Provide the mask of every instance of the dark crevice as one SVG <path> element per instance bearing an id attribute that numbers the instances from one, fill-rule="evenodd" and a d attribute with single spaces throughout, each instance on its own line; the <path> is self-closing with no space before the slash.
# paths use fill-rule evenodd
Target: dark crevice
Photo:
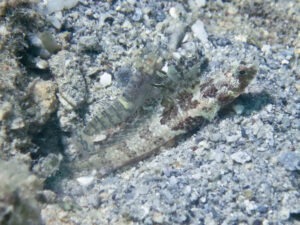
<path id="1" fill-rule="evenodd" d="M 63 153 L 63 146 L 61 138 L 62 134 L 62 132 L 59 126 L 59 122 L 55 112 L 52 117 L 49 120 L 41 129 L 38 133 L 32 134 L 32 141 L 35 145 L 39 147 L 39 151 L 31 155 L 32 159 L 36 159 L 42 156 L 46 156 L 50 153 Z M 34 128 L 33 128 L 29 130 L 34 130 Z"/>
<path id="2" fill-rule="evenodd" d="M 291 213 L 290 215 L 290 219 L 294 221 L 300 221 L 300 213 Z"/>
<path id="3" fill-rule="evenodd" d="M 252 114 L 254 112 L 259 111 L 265 106 L 269 104 L 273 104 L 274 100 L 270 94 L 264 91 L 263 92 L 257 93 L 246 93 L 242 94 L 231 103 L 226 106 L 220 111 L 219 110 L 219 114 L 220 118 L 229 116 L 229 115 L 234 113 L 233 106 L 236 105 L 243 105 L 244 109 L 242 115 L 248 116 Z"/>
<path id="4" fill-rule="evenodd" d="M 32 143 L 37 146 L 37 151 L 31 153 L 32 163 L 32 167 L 41 157 L 45 157 L 51 153 L 64 155 L 64 147 L 62 141 L 63 132 L 62 131 L 59 124 L 59 120 L 57 116 L 56 111 L 44 126 L 41 129 L 38 133 L 32 134 Z M 67 165 L 66 161 L 66 157 L 63 157 L 63 161 L 61 162 L 59 170 L 54 175 L 47 178 L 44 183 L 44 189 L 58 190 L 56 186 L 60 183 L 59 181 L 68 176 L 70 176 L 70 172 L 66 165 Z"/>

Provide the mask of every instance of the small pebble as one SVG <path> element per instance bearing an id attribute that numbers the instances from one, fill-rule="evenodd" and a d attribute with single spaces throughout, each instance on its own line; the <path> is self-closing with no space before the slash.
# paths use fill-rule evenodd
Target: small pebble
<path id="1" fill-rule="evenodd" d="M 267 213 L 269 208 L 267 205 L 261 205 L 257 207 L 257 211 L 262 214 Z"/>
<path id="2" fill-rule="evenodd" d="M 102 87 L 107 87 L 111 85 L 112 81 L 112 75 L 106 72 L 102 74 L 100 78 L 100 83 Z"/>
<path id="3" fill-rule="evenodd" d="M 54 27 L 59 30 L 61 29 L 62 25 L 62 13 L 60 12 L 56 12 L 54 16 L 50 16 L 47 18 L 48 20 L 53 26 Z"/>
<path id="4" fill-rule="evenodd" d="M 245 200 L 244 203 L 246 212 L 250 215 L 255 211 L 257 207 L 254 201 Z"/>
<path id="5" fill-rule="evenodd" d="M 40 47 L 42 46 L 42 42 L 40 38 L 39 39 L 38 35 L 36 35 L 32 34 L 34 35 L 29 35 L 28 37 L 30 44 L 36 47 Z"/>
<path id="6" fill-rule="evenodd" d="M 266 55 L 270 54 L 272 50 L 271 51 L 271 46 L 269 45 L 263 45 L 261 49 L 263 53 L 264 52 Z"/>
<path id="7" fill-rule="evenodd" d="M 40 32 L 39 37 L 42 43 L 43 47 L 44 48 L 49 52 L 53 54 L 58 52 L 61 48 L 61 47 L 57 42 L 53 34 L 48 31 L 45 31 L 41 33 Z"/>
<path id="8" fill-rule="evenodd" d="M 89 195 L 87 198 L 87 200 L 89 204 L 90 205 L 95 208 L 98 208 L 100 206 L 101 202 L 101 200 L 98 194 L 91 194 L 93 195 Z"/>
<path id="9" fill-rule="evenodd" d="M 177 19 L 179 18 L 179 14 L 178 10 L 174 7 L 172 7 L 171 9 L 170 7 L 169 13 L 172 18 Z"/>
<path id="10" fill-rule="evenodd" d="M 133 17 L 132 15 L 132 20 L 136 22 L 140 21 L 142 19 L 143 15 L 143 13 L 141 9 L 140 8 L 136 8 Z"/>
<path id="11" fill-rule="evenodd" d="M 244 106 L 242 105 L 234 105 L 233 108 L 237 115 L 241 115 L 242 114 L 244 110 Z"/>
<path id="12" fill-rule="evenodd" d="M 243 164 L 250 161 L 251 159 L 251 155 L 250 157 L 247 153 L 240 151 L 238 152 L 237 152 L 231 155 L 232 160 L 233 160 L 238 163 Z"/>
<path id="13" fill-rule="evenodd" d="M 158 212 L 154 212 L 152 218 L 153 222 L 157 224 L 163 224 L 164 220 L 164 217 L 162 213 Z"/>
<path id="14" fill-rule="evenodd" d="M 107 135 L 103 134 L 99 134 L 95 136 L 94 135 L 93 140 L 95 143 L 98 142 L 104 141 L 107 137 Z"/>
<path id="15" fill-rule="evenodd" d="M 88 16 L 92 16 L 93 15 L 93 11 L 91 9 L 87 9 L 85 12 L 85 15 Z"/>
<path id="16" fill-rule="evenodd" d="M 101 50 L 101 45 L 99 43 L 98 37 L 95 35 L 89 35 L 85 36 L 82 36 L 79 41 L 79 46 L 81 51 L 94 52 L 100 52 Z"/>
<path id="17" fill-rule="evenodd" d="M 9 102 L 2 102 L 0 106 L 0 121 L 1 121 L 5 120 L 10 113 L 12 109 L 12 104 Z"/>
<path id="18" fill-rule="evenodd" d="M 38 69 L 42 69 L 43 70 L 48 68 L 49 66 L 48 62 L 45 60 L 39 60 L 36 62 L 36 66 Z"/>
<path id="19" fill-rule="evenodd" d="M 171 176 L 169 182 L 171 186 L 172 186 L 176 185 L 178 181 L 176 177 L 175 176 Z"/>
<path id="20" fill-rule="evenodd" d="M 46 1 L 47 12 L 50 14 L 54 12 L 63 10 L 64 9 L 70 9 L 77 5 L 77 2 L 78 4 L 79 0 L 63 0 L 65 1 L 57 0 L 52 0 L 50 1 Z"/>
<path id="21" fill-rule="evenodd" d="M 226 136 L 226 140 L 228 143 L 232 143 L 236 142 L 240 139 L 240 135 L 229 135 L 231 136 Z"/>
<path id="22" fill-rule="evenodd" d="M 129 213 L 130 213 L 133 218 L 141 221 L 142 220 L 149 214 L 150 209 L 146 206 L 145 206 L 141 205 L 143 206 L 131 208 Z"/>
<path id="23" fill-rule="evenodd" d="M 15 119 L 14 119 L 11 124 L 11 129 L 13 130 L 17 130 L 25 127 L 25 124 L 23 118 L 19 117 Z"/>
<path id="24" fill-rule="evenodd" d="M 95 178 L 93 177 L 95 176 L 82 176 L 84 177 L 79 177 L 76 179 L 79 184 L 84 187 L 86 187 L 92 184 Z"/>
<path id="25" fill-rule="evenodd" d="M 208 35 L 206 31 L 205 30 L 203 22 L 201 20 L 197 20 L 192 26 L 191 28 L 194 35 L 195 36 L 201 41 L 205 44 L 206 43 L 208 43 Z"/>
<path id="26" fill-rule="evenodd" d="M 300 154 L 295 152 L 284 152 L 282 153 L 281 153 L 278 159 L 278 160 L 280 163 L 286 170 L 291 171 L 299 171 L 300 169 Z"/>

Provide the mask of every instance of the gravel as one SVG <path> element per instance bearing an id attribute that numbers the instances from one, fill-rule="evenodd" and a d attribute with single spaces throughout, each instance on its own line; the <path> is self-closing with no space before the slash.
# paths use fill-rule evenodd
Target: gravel
<path id="1" fill-rule="evenodd" d="M 22 62 L 25 69 L 19 69 L 20 62 L 17 56 L 10 61 L 1 54 L 1 72 L 9 65 L 19 72 L 0 77 L 0 134 L 1 158 L 21 157 L 26 152 L 27 157 L 24 161 L 31 165 L 31 171 L 45 184 L 44 190 L 39 192 L 42 218 L 45 224 L 231 224 L 300 224 L 300 175 L 300 94 L 299 57 L 300 53 L 299 26 L 299 1 L 248 0 L 218 1 L 167 1 L 157 0 L 99 1 L 85 0 L 81 1 L 70 1 L 70 5 L 60 5 L 68 9 L 47 9 L 47 26 L 33 27 L 27 31 L 30 49 L 26 54 L 29 62 Z M 184 37 L 183 24 L 173 22 L 191 10 L 199 13 L 193 24 L 199 24 L 188 28 L 200 39 L 213 44 L 218 49 L 231 48 L 236 41 L 244 41 L 260 49 L 259 71 L 256 78 L 241 96 L 220 112 L 217 118 L 172 148 L 165 147 L 160 153 L 100 179 L 93 173 L 79 177 L 72 177 L 66 167 L 76 157 L 76 148 L 72 133 L 101 109 L 120 95 L 134 71 L 130 67 L 135 63 L 137 52 L 148 43 L 164 43 L 174 49 Z M 234 60 L 236 56 L 212 51 L 205 54 L 215 57 L 209 67 L 218 68 L 220 62 Z M 1 22 L 0 31 L 4 38 L 0 42 L 0 50 L 8 38 L 10 30 Z M 40 41 L 39 31 L 46 35 L 43 40 L 50 40 L 56 51 L 47 51 L 47 44 Z M 6 8 L 17 5 L 14 1 L 8 1 L 7 5 L 0 5 L 0 14 L 5 16 Z M 167 43 L 162 31 L 164 26 L 173 27 L 165 32 L 172 35 L 171 43 Z M 39 221 L 39 210 L 34 200 L 35 217 Z M 49 139 L 55 132 L 56 140 Z M 26 93 L 28 98 L 19 98 Z M 20 193 L 20 200 L 25 200 Z"/>

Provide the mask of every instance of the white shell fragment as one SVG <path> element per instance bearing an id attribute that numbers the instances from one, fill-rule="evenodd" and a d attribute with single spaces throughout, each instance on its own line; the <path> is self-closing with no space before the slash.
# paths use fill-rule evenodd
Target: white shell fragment
<path id="1" fill-rule="evenodd" d="M 179 14 L 178 10 L 174 7 L 171 7 L 169 11 L 170 16 L 175 19 L 178 19 L 179 18 Z"/>
<path id="2" fill-rule="evenodd" d="M 98 134 L 100 135 L 96 135 L 93 137 L 93 141 L 96 142 L 100 142 L 105 140 L 106 138 L 107 140 L 107 135 L 103 134 Z"/>
<path id="3" fill-rule="evenodd" d="M 47 0 L 45 4 L 46 4 L 47 12 L 50 14 L 54 12 L 63 10 L 64 9 L 70 9 L 76 6 L 79 0 Z"/>
<path id="4" fill-rule="evenodd" d="M 206 31 L 205 30 L 203 22 L 201 20 L 197 20 L 192 26 L 191 28 L 193 33 L 195 37 L 197 37 L 201 42 L 206 43 L 208 42 L 208 35 Z"/>
<path id="5" fill-rule="evenodd" d="M 106 72 L 102 74 L 100 78 L 100 83 L 102 87 L 107 87 L 111 85 L 112 81 L 112 75 Z"/>
<path id="6" fill-rule="evenodd" d="M 48 62 L 46 60 L 38 59 L 36 63 L 36 67 L 39 69 L 47 69 L 49 66 Z"/>
<path id="7" fill-rule="evenodd" d="M 244 110 L 244 106 L 239 104 L 238 105 L 234 105 L 233 108 L 236 113 L 236 114 L 241 115 L 242 114 Z"/>
<path id="8" fill-rule="evenodd" d="M 76 179 L 78 183 L 82 186 L 86 187 L 92 184 L 94 180 L 94 176 L 82 176 L 84 177 L 79 177 Z"/>
<path id="9" fill-rule="evenodd" d="M 161 70 L 166 73 L 168 73 L 168 67 L 169 69 L 167 62 L 162 68 Z"/>

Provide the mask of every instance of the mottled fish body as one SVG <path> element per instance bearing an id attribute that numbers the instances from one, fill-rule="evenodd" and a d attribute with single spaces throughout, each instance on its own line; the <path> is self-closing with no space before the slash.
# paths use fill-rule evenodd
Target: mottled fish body
<path id="1" fill-rule="evenodd" d="M 162 71 L 162 65 L 147 74 L 141 65 L 135 68 L 141 77 L 139 82 L 138 80 L 131 83 L 140 82 L 140 88 L 127 86 L 131 88 L 102 112 L 93 118 L 78 136 L 78 145 L 81 150 L 81 154 L 71 166 L 75 171 L 79 172 L 90 170 L 97 170 L 101 176 L 120 168 L 148 157 L 159 151 L 164 147 L 179 140 L 185 134 L 200 127 L 215 118 L 219 110 L 231 102 L 241 94 L 255 76 L 257 69 L 257 60 L 247 53 L 247 46 L 243 44 L 237 44 L 238 61 L 225 64 L 219 64 L 218 68 L 211 69 L 216 63 L 212 58 L 205 58 L 202 47 L 197 46 L 197 51 L 194 50 L 193 55 L 183 56 L 178 60 L 168 59 L 163 60 L 163 64 L 168 64 L 168 71 Z M 138 118 L 129 118 L 131 114 L 137 112 L 145 102 L 152 98 L 158 98 L 157 104 L 153 105 L 153 109 L 144 115 L 137 114 Z M 161 87 L 157 88 L 156 81 L 161 81 Z M 206 66 L 211 63 L 212 67 Z M 136 97 L 135 93 L 141 95 Z M 99 139 L 100 134 L 104 135 Z"/>

